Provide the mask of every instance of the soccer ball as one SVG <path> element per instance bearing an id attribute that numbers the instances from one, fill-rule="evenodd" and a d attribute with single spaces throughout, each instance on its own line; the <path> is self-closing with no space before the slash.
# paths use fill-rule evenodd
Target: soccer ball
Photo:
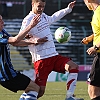
<path id="1" fill-rule="evenodd" d="M 65 27 L 59 27 L 55 32 L 54 36 L 55 34 L 55 40 L 56 38 L 57 42 L 61 43 L 65 43 L 69 41 L 71 38 L 71 32 L 69 28 Z"/>

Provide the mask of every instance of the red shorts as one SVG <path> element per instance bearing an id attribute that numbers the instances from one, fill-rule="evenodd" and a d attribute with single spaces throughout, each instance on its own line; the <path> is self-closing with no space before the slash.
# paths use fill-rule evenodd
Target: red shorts
<path id="1" fill-rule="evenodd" d="M 34 65 L 36 76 L 35 82 L 40 86 L 46 86 L 46 84 L 48 76 L 51 72 L 52 71 L 58 72 L 61 73 L 65 73 L 65 65 L 69 60 L 70 62 L 71 58 L 60 56 L 62 55 L 58 55 L 56 56 L 51 57 L 44 59 L 40 60 L 35 62 Z"/>

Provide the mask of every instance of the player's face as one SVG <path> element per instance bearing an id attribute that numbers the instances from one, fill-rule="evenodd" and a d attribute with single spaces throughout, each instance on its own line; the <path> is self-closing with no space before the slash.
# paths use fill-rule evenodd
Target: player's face
<path id="1" fill-rule="evenodd" d="M 45 2 L 43 2 L 40 0 L 37 1 L 39 2 L 32 3 L 32 11 L 36 14 L 42 14 L 42 13 L 44 10 L 45 6 Z"/>
<path id="2" fill-rule="evenodd" d="M 0 16 L 0 31 L 2 31 L 4 24 L 4 22 L 1 15 Z"/>
<path id="3" fill-rule="evenodd" d="M 84 2 L 88 8 L 89 10 L 93 10 L 92 7 L 91 3 L 89 3 L 89 0 L 84 0 Z"/>

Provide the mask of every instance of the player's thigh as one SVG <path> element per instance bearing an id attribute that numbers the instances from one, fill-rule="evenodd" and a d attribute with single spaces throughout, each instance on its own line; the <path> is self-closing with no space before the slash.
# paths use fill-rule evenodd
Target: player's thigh
<path id="1" fill-rule="evenodd" d="M 61 56 L 62 55 L 58 55 L 54 57 L 56 58 L 53 59 L 54 62 L 52 66 L 53 66 L 53 71 L 60 72 L 61 73 L 65 73 L 66 69 L 65 71 L 65 63 L 66 65 L 68 61 L 69 62 L 71 59 L 72 58 Z"/>
<path id="2" fill-rule="evenodd" d="M 79 68 L 77 64 L 71 60 L 69 61 L 65 64 L 65 70 L 68 71 L 72 69 L 78 69 Z"/>
<path id="3" fill-rule="evenodd" d="M 51 60 L 53 60 L 51 58 L 47 58 L 47 59 L 40 60 L 34 63 L 35 73 L 36 74 L 35 77 L 36 75 L 35 82 L 35 83 L 39 85 L 40 86 L 46 86 L 46 84 L 48 76 L 52 70 Z"/>
<path id="4" fill-rule="evenodd" d="M 100 87 L 92 86 L 94 85 L 88 85 L 88 89 L 95 92 L 99 92 L 100 95 Z"/>

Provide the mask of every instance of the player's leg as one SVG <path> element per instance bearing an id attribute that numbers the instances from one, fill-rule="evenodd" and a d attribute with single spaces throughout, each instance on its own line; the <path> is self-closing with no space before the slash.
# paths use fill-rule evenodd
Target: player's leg
<path id="1" fill-rule="evenodd" d="M 21 95 L 20 100 L 31 100 L 32 97 L 34 97 L 36 98 L 32 100 L 37 100 L 38 90 L 39 92 L 39 86 L 37 85 L 32 81 L 31 80 L 30 78 L 24 75 L 19 73 L 20 74 L 15 73 L 18 75 L 10 80 L 2 81 L 0 81 L 0 84 L 7 89 L 13 92 L 17 92 L 19 90 L 24 90 L 25 92 Z M 27 98 L 28 97 L 30 98 Z"/>
<path id="2" fill-rule="evenodd" d="M 25 90 L 25 92 L 21 95 L 19 100 L 37 100 L 37 98 L 39 90 L 39 86 L 31 80 L 29 84 Z"/>
<path id="3" fill-rule="evenodd" d="M 93 85 L 88 85 L 88 90 L 89 96 L 91 99 L 92 100 L 100 100 L 100 87 L 92 86 Z"/>
<path id="4" fill-rule="evenodd" d="M 68 99 L 70 97 L 74 94 L 74 92 L 76 85 L 78 74 L 78 65 L 76 64 L 71 60 L 70 61 L 69 60 L 65 66 L 66 71 L 70 71 L 69 72 L 67 80 L 67 94 L 66 94 Z M 74 66 L 74 68 L 69 67 L 71 66 Z"/>
<path id="5" fill-rule="evenodd" d="M 37 100 L 38 90 L 39 92 L 39 86 L 33 82 L 30 78 L 20 73 L 16 73 L 17 75 L 17 76 L 10 80 L 5 83 L 7 84 L 3 83 L 2 85 L 8 89 L 14 92 L 18 92 L 16 91 L 21 90 L 25 91 L 25 93 L 21 95 L 20 100 L 31 100 L 31 98 L 35 97 L 34 98 L 33 100 Z M 25 94 L 26 92 L 26 96 Z"/>
<path id="6" fill-rule="evenodd" d="M 70 71 L 69 72 L 67 80 L 67 94 L 66 94 L 68 99 L 70 97 L 74 94 L 74 92 L 76 85 L 78 74 L 78 65 L 76 64 L 71 60 L 70 61 L 69 60 L 65 66 L 66 71 Z"/>
<path id="7" fill-rule="evenodd" d="M 42 76 L 38 78 L 36 78 L 36 80 L 35 80 L 36 84 L 38 84 L 40 88 L 39 90 L 37 98 L 39 98 L 42 97 L 44 94 L 45 93 L 46 83 L 47 82 L 47 78 L 45 79 L 45 76 L 47 76 L 45 74 L 43 75 L 44 76 L 44 80 L 42 80 L 43 78 L 41 79 Z M 45 71 L 43 73 L 45 72 L 46 73 Z M 45 75 L 45 76 L 44 75 Z"/>
<path id="8" fill-rule="evenodd" d="M 36 74 L 35 83 L 38 84 L 38 85 L 40 88 L 38 96 L 38 98 L 43 96 L 45 91 L 47 80 L 49 74 L 52 70 L 52 66 L 50 62 L 51 62 L 52 58 L 51 60 L 51 57 L 46 59 L 40 60 L 34 63 L 35 73 Z M 47 64 L 47 62 L 48 62 L 48 63 Z"/>
<path id="9" fill-rule="evenodd" d="M 97 76 L 100 76 L 100 54 L 96 54 L 98 55 L 95 55 L 92 66 L 90 73 L 89 79 L 90 77 L 90 82 L 89 83 L 91 84 L 88 84 L 88 93 L 91 99 L 92 100 L 100 100 L 100 78 Z"/>
<path id="10" fill-rule="evenodd" d="M 28 84 L 22 88 L 20 89 L 19 87 L 19 90 L 24 90 L 24 93 L 21 95 L 19 100 L 37 100 L 37 96 L 39 91 L 39 86 L 27 77 L 23 75 L 22 80 L 21 82 L 20 80 L 20 84 L 25 84 L 26 81 L 28 81 Z M 21 74 L 21 76 L 22 76 L 22 75 Z M 21 79 L 21 78 L 20 77 L 20 79 Z M 30 80 L 30 81 L 29 82 L 29 80 Z"/>
<path id="11" fill-rule="evenodd" d="M 78 98 L 80 99 L 73 97 L 73 96 L 76 86 L 78 74 L 79 69 L 78 71 L 78 65 L 71 60 L 70 61 L 69 60 L 65 66 L 65 70 L 68 71 L 69 71 L 68 77 L 67 80 L 67 84 L 66 88 L 67 86 L 66 100 L 85 100 L 81 98 L 82 99 Z"/>
<path id="12" fill-rule="evenodd" d="M 37 98 L 39 98 L 43 96 L 44 95 L 46 86 L 40 86 L 39 94 L 38 94 Z"/>
<path id="13" fill-rule="evenodd" d="M 70 58 L 66 57 L 64 57 L 59 55 L 55 57 L 57 58 L 53 59 L 55 60 L 55 64 L 56 64 L 53 70 L 57 72 L 64 73 L 67 71 L 70 73 L 68 75 L 67 78 L 66 82 L 67 80 L 66 89 L 67 89 L 66 92 L 67 90 L 66 95 L 66 100 L 84 100 L 82 99 L 75 99 L 74 95 L 73 97 L 74 93 L 74 92 L 76 85 L 78 74 L 78 65 L 73 62 Z"/>

